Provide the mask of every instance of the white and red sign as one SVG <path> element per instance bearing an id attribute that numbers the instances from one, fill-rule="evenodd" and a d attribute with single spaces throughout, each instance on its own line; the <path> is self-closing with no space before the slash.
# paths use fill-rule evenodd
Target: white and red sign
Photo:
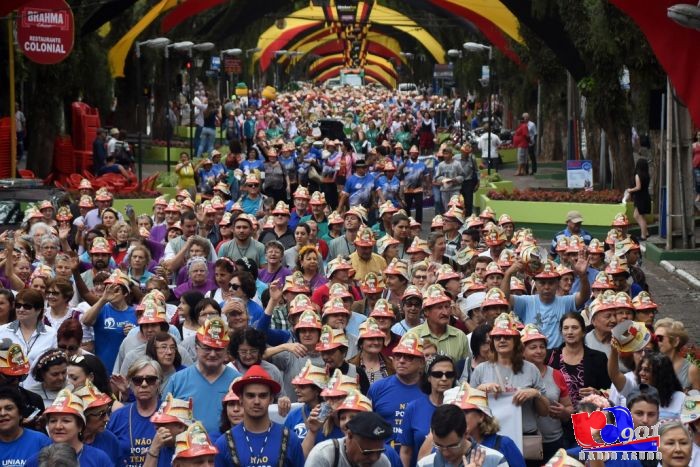
<path id="1" fill-rule="evenodd" d="M 72 11 L 65 0 L 33 0 L 18 10 L 17 29 L 17 39 L 20 47 L 25 56 L 33 62 L 46 65 L 59 63 L 67 57 L 72 50 L 74 42 L 74 20 Z"/>

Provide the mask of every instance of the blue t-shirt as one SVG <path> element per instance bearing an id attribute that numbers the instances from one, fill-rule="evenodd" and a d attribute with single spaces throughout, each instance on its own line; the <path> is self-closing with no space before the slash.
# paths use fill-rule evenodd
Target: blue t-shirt
<path id="1" fill-rule="evenodd" d="M 255 170 L 264 171 L 264 161 L 259 159 L 251 160 L 245 159 L 247 160 L 242 161 L 240 165 L 241 170 L 246 174 L 249 174 Z"/>
<path id="2" fill-rule="evenodd" d="M 411 189 L 415 189 L 422 188 L 423 179 L 426 174 L 429 173 L 426 164 L 420 160 L 413 162 L 410 158 L 405 164 L 402 171 L 403 181 L 406 188 Z"/>
<path id="3" fill-rule="evenodd" d="M 176 373 L 170 377 L 162 394 L 172 393 L 173 397 L 185 400 L 191 397 L 195 400 L 193 413 L 195 419 L 201 421 L 203 425 L 209 434 L 210 438 L 215 439 L 219 436 L 219 424 L 222 407 L 221 402 L 228 390 L 233 380 L 242 374 L 227 365 L 221 375 L 212 383 L 202 376 L 195 364 L 184 370 Z"/>
<path id="4" fill-rule="evenodd" d="M 260 319 L 264 315 L 264 311 L 260 304 L 252 300 L 248 300 L 247 306 L 247 310 L 249 318 L 249 325 L 254 326 Z M 263 283 L 265 286 L 267 285 Z"/>
<path id="5" fill-rule="evenodd" d="M 349 203 L 350 207 L 367 204 L 370 200 L 372 189 L 374 185 L 375 179 L 371 173 L 368 173 L 362 177 L 353 174 L 346 181 L 343 191 L 349 195 Z"/>
<path id="6" fill-rule="evenodd" d="M 83 444 L 83 447 L 80 453 L 78 453 L 78 459 L 80 467 L 115 467 L 115 462 L 111 459 L 101 450 L 85 444 Z M 38 462 L 39 452 L 35 452 L 33 456 L 27 460 L 26 467 L 38 467 L 39 463 Z"/>
<path id="7" fill-rule="evenodd" d="M 391 439 L 394 441 L 394 447 L 398 449 L 399 437 L 402 433 L 402 423 L 405 411 L 408 403 L 419 398 L 424 395 L 420 388 L 419 384 L 407 385 L 401 382 L 395 374 L 391 376 L 377 381 L 371 385 L 367 395 L 372 402 L 373 407 L 373 411 L 382 416 L 393 428 L 393 435 Z"/>
<path id="8" fill-rule="evenodd" d="M 122 459 L 127 456 L 128 451 L 121 445 L 119 440 L 115 434 L 108 430 L 106 430 L 97 434 L 93 442 L 90 446 L 99 449 L 105 453 L 110 459 L 115 460 Z"/>
<path id="9" fill-rule="evenodd" d="M 243 424 L 238 425 L 231 430 L 238 457 L 240 461 L 240 467 L 262 467 L 278 465 L 278 457 L 281 451 L 283 425 L 272 423 L 270 432 L 257 433 L 243 432 Z M 290 430 L 284 462 L 285 467 L 303 467 L 305 460 L 301 446 L 301 442 L 293 430 Z M 226 435 L 221 435 L 215 444 L 219 451 L 215 458 L 215 467 L 227 467 L 233 465 Z M 246 436 L 250 443 L 246 440 Z"/>
<path id="10" fill-rule="evenodd" d="M 429 399 L 427 395 L 423 394 L 420 398 L 410 402 L 406 407 L 401 426 L 401 432 L 396 438 L 397 442 L 402 445 L 409 446 L 413 448 L 412 456 L 410 465 L 416 465 L 418 452 L 430 430 L 430 424 L 432 416 L 435 411 L 436 407 Z"/>
<path id="11" fill-rule="evenodd" d="M 40 432 L 24 428 L 21 436 L 15 440 L 9 443 L 0 441 L 0 466 L 7 467 L 24 466 L 28 459 L 34 455 L 44 447 L 52 443 L 49 437 Z"/>
<path id="12" fill-rule="evenodd" d="M 254 216 L 256 216 L 258 212 L 262 210 L 262 205 L 263 199 L 262 195 L 260 195 L 254 199 L 249 198 L 247 195 L 243 195 L 239 200 L 242 208 L 245 213 Z"/>
<path id="13" fill-rule="evenodd" d="M 400 204 L 399 199 L 400 183 L 399 179 L 395 176 L 390 180 L 384 175 L 380 176 L 375 183 L 375 190 L 381 190 L 383 196 L 385 200 L 390 200 L 394 206 L 398 207 Z"/>
<path id="14" fill-rule="evenodd" d="M 136 403 L 130 403 L 114 412 L 113 412 L 107 425 L 107 429 L 111 432 L 118 438 L 122 452 L 126 453 L 126 457 L 119 459 L 118 465 L 123 465 L 127 467 L 141 467 L 145 461 L 147 453 L 156 432 L 155 427 L 150 421 L 150 416 L 145 417 L 140 415 L 136 407 Z M 156 406 L 160 407 L 160 400 Z"/>
<path id="15" fill-rule="evenodd" d="M 173 447 L 167 446 L 162 446 L 159 451 L 157 466 L 160 467 L 172 467 L 172 459 L 174 455 L 175 451 Z"/>
<path id="16" fill-rule="evenodd" d="M 576 308 L 574 295 L 559 296 L 555 296 L 554 301 L 549 304 L 543 303 L 538 295 L 526 295 L 522 296 L 511 296 L 514 300 L 514 311 L 523 324 L 535 324 L 548 339 L 547 347 L 550 349 L 560 347 L 563 341 L 559 328 L 559 323 L 561 318 L 565 313 L 577 311 Z"/>
<path id="17" fill-rule="evenodd" d="M 502 453 L 508 463 L 509 467 L 527 467 L 523 455 L 513 440 L 509 436 L 498 435 L 500 439 L 500 447 L 496 450 Z M 497 435 L 493 434 L 484 437 L 480 444 L 486 447 L 494 449 L 497 443 Z"/>
<path id="18" fill-rule="evenodd" d="M 101 360 L 104 364 L 106 368 L 113 368 L 118 352 L 120 346 L 125 337 L 124 329 L 127 324 L 137 325 L 137 318 L 134 306 L 129 306 L 123 311 L 119 311 L 114 308 L 111 303 L 107 303 L 102 308 L 99 313 L 93 326 L 95 339 L 95 353 Z"/>
<path id="19" fill-rule="evenodd" d="M 307 437 L 308 432 L 304 422 L 305 415 L 307 417 L 312 409 L 308 404 L 297 408 L 290 412 L 283 425 L 296 434 L 302 442 Z M 316 436 L 315 444 L 317 444 L 328 439 L 340 439 L 345 435 L 336 425 L 328 435 L 324 435 L 323 431 L 319 431 Z"/>

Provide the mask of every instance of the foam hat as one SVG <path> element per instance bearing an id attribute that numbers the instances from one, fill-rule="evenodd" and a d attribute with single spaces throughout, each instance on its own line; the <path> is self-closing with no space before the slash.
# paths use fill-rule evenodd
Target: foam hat
<path id="1" fill-rule="evenodd" d="M 626 227 L 630 225 L 630 223 L 628 217 L 623 213 L 617 213 L 614 217 L 614 218 L 611 225 L 613 227 Z"/>
<path id="2" fill-rule="evenodd" d="M 351 391 L 340 405 L 337 407 L 336 412 L 340 412 L 342 410 L 347 410 L 359 412 L 372 412 L 373 408 L 371 400 L 360 392 L 358 391 Z"/>
<path id="3" fill-rule="evenodd" d="M 398 210 L 391 201 L 388 200 L 383 203 L 379 205 L 378 210 L 379 208 L 379 217 L 381 218 L 383 215 L 388 213 L 391 214 L 398 212 Z"/>
<path id="4" fill-rule="evenodd" d="M 482 309 L 491 306 L 505 306 L 509 308 L 510 304 L 503 291 L 497 287 L 493 287 L 487 291 L 483 301 L 481 305 Z"/>
<path id="5" fill-rule="evenodd" d="M 339 298 L 343 299 L 348 298 L 352 299 L 355 297 L 348 290 L 344 284 L 340 283 L 333 283 L 329 288 L 329 298 Z"/>
<path id="6" fill-rule="evenodd" d="M 390 160 L 387 160 L 384 165 L 383 170 L 385 172 L 394 171 L 394 173 L 397 169 L 396 165 Z"/>
<path id="7" fill-rule="evenodd" d="M 261 183 L 261 179 L 258 173 L 251 173 L 249 174 L 248 174 L 245 180 L 245 184 L 255 184 L 260 185 Z"/>
<path id="8" fill-rule="evenodd" d="M 32 206 L 25 210 L 25 214 L 24 219 L 25 222 L 31 219 L 43 219 L 43 214 L 35 207 Z"/>
<path id="9" fill-rule="evenodd" d="M 463 195 L 459 194 L 455 194 L 453 195 L 452 195 L 448 203 L 448 209 L 454 206 L 464 210 L 465 204 Z"/>
<path id="10" fill-rule="evenodd" d="M 451 279 L 455 279 L 459 280 L 460 278 L 459 273 L 455 272 L 453 268 L 448 264 L 443 264 L 438 267 L 437 273 L 437 278 L 436 280 L 438 283 L 451 280 Z"/>
<path id="11" fill-rule="evenodd" d="M 293 194 L 293 198 L 296 199 L 307 199 L 307 200 L 311 198 L 308 190 L 306 187 L 299 185 L 296 189 Z"/>
<path id="12" fill-rule="evenodd" d="M 482 220 L 487 221 L 495 222 L 496 220 L 496 214 L 494 210 L 489 206 L 487 206 L 480 212 L 479 216 Z"/>
<path id="13" fill-rule="evenodd" d="M 382 343 L 386 335 L 380 328 L 374 317 L 370 316 L 370 317 L 359 325 L 359 329 L 358 340 L 368 338 L 382 338 Z"/>
<path id="14" fill-rule="evenodd" d="M 517 324 L 513 318 L 507 313 L 502 313 L 495 319 L 493 327 L 489 334 L 492 336 L 502 335 L 509 336 L 520 336 L 520 333 L 517 328 Z"/>
<path id="15" fill-rule="evenodd" d="M 362 223 L 366 222 L 368 214 L 367 209 L 363 206 L 357 205 L 359 206 L 354 206 L 344 213 L 343 218 L 344 218 L 349 215 L 354 215 L 359 218 Z"/>
<path id="16" fill-rule="evenodd" d="M 311 289 L 304 279 L 304 275 L 299 271 L 295 271 L 284 278 L 284 285 L 282 288 L 282 292 L 305 293 L 310 293 Z"/>
<path id="17" fill-rule="evenodd" d="M 84 414 L 85 406 L 83 399 L 72 393 L 69 389 L 65 388 L 60 390 L 56 397 L 50 406 L 44 411 L 44 415 L 55 414 L 60 414 L 73 415 L 82 420 L 85 425 L 86 419 Z"/>
<path id="18" fill-rule="evenodd" d="M 541 331 L 533 324 L 526 324 L 520 333 L 521 337 L 521 342 L 524 344 L 531 341 L 536 340 L 543 340 L 547 343 L 547 337 L 541 333 Z"/>
<path id="19" fill-rule="evenodd" d="M 360 282 L 360 290 L 365 294 L 370 294 L 381 293 L 385 288 L 385 283 L 383 277 L 373 272 L 368 272 L 364 279 Z"/>
<path id="20" fill-rule="evenodd" d="M 563 448 L 557 450 L 553 457 L 547 461 L 544 467 L 584 467 L 584 464 L 580 462 L 575 458 L 568 455 L 566 450 Z"/>
<path id="21" fill-rule="evenodd" d="M 96 201 L 110 201 L 113 199 L 113 195 L 105 188 L 101 188 L 97 190 L 95 198 Z"/>
<path id="22" fill-rule="evenodd" d="M 691 424 L 700 419 L 700 394 L 689 394 L 685 396 L 685 398 L 681 410 L 680 419 L 681 423 L 686 424 Z"/>
<path id="23" fill-rule="evenodd" d="M 97 237 L 93 239 L 91 247 L 89 253 L 94 254 L 110 254 L 111 256 L 112 251 L 107 240 L 103 237 Z"/>
<path id="24" fill-rule="evenodd" d="M 181 212 L 185 213 L 188 209 L 193 211 L 195 207 L 195 202 L 190 198 L 186 198 L 182 200 L 180 204 Z"/>
<path id="25" fill-rule="evenodd" d="M 614 228 L 609 231 L 608 232 L 605 241 L 605 243 L 611 246 L 612 246 L 617 242 L 623 239 L 624 237 L 622 233 L 619 229 L 615 228 Z"/>
<path id="26" fill-rule="evenodd" d="M 359 247 L 373 247 L 376 243 L 374 233 L 370 227 L 364 227 L 360 229 L 354 242 L 355 245 Z"/>
<path id="27" fill-rule="evenodd" d="M 422 226 L 422 224 L 417 222 L 413 217 L 409 216 L 409 226 L 411 229 L 416 228 L 421 228 Z"/>
<path id="28" fill-rule="evenodd" d="M 617 292 L 615 296 L 615 308 L 622 308 L 632 310 L 634 310 L 634 306 L 633 306 L 631 297 L 625 292 Z"/>
<path id="29" fill-rule="evenodd" d="M 226 349 L 229 343 L 228 325 L 223 319 L 217 316 L 215 316 L 205 321 L 204 325 L 197 330 L 196 337 L 197 342 L 210 347 L 220 349 Z"/>
<path id="30" fill-rule="evenodd" d="M 615 301 L 615 297 L 616 293 L 612 290 L 606 290 L 597 296 L 591 303 L 589 308 L 590 312 L 590 318 L 593 319 L 594 315 L 599 312 L 613 309 L 617 308 Z"/>
<path id="31" fill-rule="evenodd" d="M 281 388 L 280 384 L 275 381 L 271 377 L 261 366 L 256 364 L 257 365 L 252 365 L 240 379 L 232 384 L 231 388 L 240 398 L 240 395 L 245 386 L 251 384 L 260 384 L 268 386 L 274 396 L 280 392 Z"/>
<path id="32" fill-rule="evenodd" d="M 472 273 L 471 275 L 465 278 L 461 282 L 461 286 L 463 294 L 464 293 L 480 291 L 485 291 L 486 287 L 481 278 L 478 274 Z"/>
<path id="33" fill-rule="evenodd" d="M 606 274 L 612 275 L 623 274 L 629 275 L 629 269 L 626 262 L 622 258 L 612 257 L 608 263 L 605 269 Z"/>
<path id="34" fill-rule="evenodd" d="M 58 210 L 55 217 L 57 221 L 70 221 L 73 217 L 73 216 L 70 211 L 70 209 L 66 206 L 61 206 Z"/>
<path id="35" fill-rule="evenodd" d="M 322 324 L 321 319 L 316 312 L 311 309 L 306 309 L 308 310 L 303 311 L 296 324 L 294 327 L 294 331 L 301 329 L 311 329 L 322 330 L 323 325 Z"/>
<path id="36" fill-rule="evenodd" d="M 392 275 L 397 275 L 403 277 L 406 281 L 410 281 L 408 270 L 408 266 L 407 262 L 397 258 L 393 258 L 387 267 L 383 272 L 385 276 Z"/>
<path id="37" fill-rule="evenodd" d="M 88 178 L 82 178 L 80 182 L 78 188 L 80 190 L 93 190 L 93 186 Z"/>
<path id="38" fill-rule="evenodd" d="M 180 203 L 175 199 L 171 199 L 168 203 L 164 211 L 165 213 L 169 212 L 180 213 L 181 209 L 180 208 Z"/>
<path id="39" fill-rule="evenodd" d="M 154 205 L 167 206 L 168 204 L 168 202 L 165 196 L 159 196 L 155 198 Z"/>
<path id="40" fill-rule="evenodd" d="M 219 223 L 219 226 L 229 226 L 231 222 L 232 214 L 229 212 L 225 212 L 222 217 Z"/>
<path id="41" fill-rule="evenodd" d="M 569 244 L 569 238 L 565 236 L 560 236 L 556 241 L 555 251 L 558 253 L 563 253 L 567 251 Z"/>
<path id="42" fill-rule="evenodd" d="M 359 391 L 359 388 L 357 378 L 344 375 L 338 368 L 333 373 L 328 381 L 328 385 L 322 391 L 320 395 L 323 397 L 345 397 L 354 391 Z"/>
<path id="43" fill-rule="evenodd" d="M 338 297 L 332 297 L 323 305 L 322 312 L 322 319 L 329 315 L 338 314 L 350 315 L 350 312 L 345 308 L 344 303 L 342 298 Z"/>
<path id="44" fill-rule="evenodd" d="M 566 253 L 578 253 L 581 251 L 587 249 L 584 240 L 580 236 L 576 235 L 570 236 L 567 248 Z"/>
<path id="45" fill-rule="evenodd" d="M 256 219 L 252 216 L 246 213 L 241 213 L 235 218 L 234 222 L 241 220 L 248 222 L 250 224 L 251 228 L 255 228 L 255 227 L 257 223 Z"/>
<path id="46" fill-rule="evenodd" d="M 393 308 L 391 304 L 387 299 L 381 298 L 375 304 L 369 316 L 373 318 L 388 318 L 395 319 L 396 317 L 394 313 Z"/>
<path id="47" fill-rule="evenodd" d="M 515 276 L 511 276 L 510 287 L 511 292 L 516 290 L 519 291 L 526 292 L 526 288 L 524 282 Z"/>
<path id="48" fill-rule="evenodd" d="M 504 274 L 503 270 L 501 268 L 497 263 L 493 261 L 487 264 L 484 275 L 484 279 L 491 275 L 499 275 L 503 276 Z"/>
<path id="49" fill-rule="evenodd" d="M 225 204 L 221 197 L 217 195 L 214 195 L 211 199 L 211 204 L 215 211 L 220 211 L 225 209 Z"/>
<path id="50" fill-rule="evenodd" d="M 30 282 L 37 277 L 42 277 L 46 279 L 52 279 L 55 277 L 55 273 L 53 269 L 49 266 L 45 264 L 39 264 L 34 271 L 30 274 Z"/>
<path id="51" fill-rule="evenodd" d="M 411 297 L 419 298 L 422 302 L 423 297 L 420 291 L 416 286 L 411 284 L 407 286 L 401 298 L 402 302 L 403 301 Z"/>
<path id="52" fill-rule="evenodd" d="M 322 390 L 327 386 L 329 377 L 328 376 L 325 368 L 313 365 L 310 360 L 307 360 L 304 366 L 298 375 L 291 380 L 291 384 L 296 385 L 313 385 Z"/>
<path id="53" fill-rule="evenodd" d="M 90 209 L 94 208 L 93 198 L 89 195 L 82 195 L 80 198 L 78 205 L 79 208 L 86 208 Z"/>
<path id="54" fill-rule="evenodd" d="M 231 213 L 238 212 L 243 212 L 243 208 L 241 203 L 239 202 L 241 201 L 237 201 L 231 206 L 230 211 Z"/>
<path id="55" fill-rule="evenodd" d="M 474 257 L 478 255 L 477 251 L 469 247 L 465 247 L 465 248 L 459 251 L 455 255 L 455 260 L 458 265 L 463 266 L 467 265 Z"/>
<path id="56" fill-rule="evenodd" d="M 275 225 L 272 216 L 267 216 L 264 223 L 263 224 L 262 229 L 265 230 L 269 231 L 274 229 Z M 229 214 L 231 213 L 226 213 Z"/>
<path id="57" fill-rule="evenodd" d="M 113 401 L 111 397 L 107 394 L 105 394 L 95 387 L 93 383 L 90 379 L 86 379 L 84 385 L 79 389 L 72 393 L 82 399 L 85 410 L 101 407 L 106 405 L 110 405 Z"/>
<path id="58" fill-rule="evenodd" d="M 510 267 L 514 263 L 516 255 L 513 250 L 505 248 L 507 249 L 502 250 L 497 261 L 498 266 L 502 268 L 502 269 L 506 269 Z"/>
<path id="59" fill-rule="evenodd" d="M 466 224 L 468 229 L 476 228 L 480 228 L 483 227 L 484 223 L 482 219 L 475 215 L 470 215 L 465 221 Z"/>
<path id="60" fill-rule="evenodd" d="M 648 344 L 652 337 L 650 332 L 644 323 L 625 320 L 615 326 L 612 330 L 612 336 L 617 340 L 612 343 L 618 351 L 626 353 L 632 353 L 643 349 Z"/>
<path id="61" fill-rule="evenodd" d="M 19 376 L 28 375 L 30 368 L 30 364 L 21 346 L 12 342 L 12 341 L 8 338 L 0 340 L 0 374 L 11 376 Z"/>
<path id="62" fill-rule="evenodd" d="M 241 377 L 236 377 L 232 382 L 227 393 L 225 395 L 222 400 L 222 405 L 224 405 L 229 402 L 239 402 L 240 404 L 240 399 L 236 394 L 231 388 L 232 384 L 236 382 Z"/>
<path id="63" fill-rule="evenodd" d="M 342 224 L 344 223 L 344 219 L 336 212 L 334 211 L 329 214 L 327 218 L 328 222 L 329 225 L 338 224 Z"/>
<path id="64" fill-rule="evenodd" d="M 599 239 L 593 238 L 590 242 L 587 248 L 588 253 L 591 254 L 604 254 L 605 250 L 604 249 L 604 245 Z"/>
<path id="65" fill-rule="evenodd" d="M 183 229 L 179 220 L 172 225 L 167 228 L 167 231 L 174 230 L 178 230 L 183 233 Z"/>
<path id="66" fill-rule="evenodd" d="M 444 290 L 442 286 L 438 284 L 432 284 L 424 291 L 423 296 L 423 307 L 424 309 L 438 304 L 451 301 L 450 297 L 446 295 Z"/>
<path id="67" fill-rule="evenodd" d="M 514 222 L 512 218 L 509 214 L 504 213 L 503 215 L 502 213 L 498 220 L 498 224 L 499 226 L 503 226 L 509 224 L 514 224 Z"/>
<path id="68" fill-rule="evenodd" d="M 431 251 L 426 240 L 423 239 L 418 236 L 415 236 L 410 246 L 405 252 L 409 254 L 422 253 L 429 255 L 431 254 Z"/>
<path id="69" fill-rule="evenodd" d="M 442 215 L 439 214 L 434 216 L 431 222 L 431 230 L 440 229 L 444 228 L 444 219 Z"/>
<path id="70" fill-rule="evenodd" d="M 315 191 L 311 196 L 309 203 L 311 205 L 322 206 L 327 204 L 326 198 L 324 193 L 319 191 Z M 308 190 L 307 192 L 306 191 L 308 197 Z"/>
<path id="71" fill-rule="evenodd" d="M 222 193 L 227 196 L 230 196 L 230 190 L 229 186 L 225 183 L 223 182 L 219 182 L 214 186 L 213 191 L 218 191 Z"/>
<path id="72" fill-rule="evenodd" d="M 290 215 L 289 206 L 283 201 L 279 201 L 271 212 L 273 215 L 280 214 L 285 216 L 289 216 Z"/>
<path id="73" fill-rule="evenodd" d="M 408 152 L 410 154 L 420 154 L 420 152 L 417 146 L 416 145 L 412 145 Z"/>
<path id="74" fill-rule="evenodd" d="M 183 459 L 187 459 L 205 456 L 214 456 L 220 452 L 212 443 L 203 425 L 197 420 L 185 431 L 177 435 L 175 440 L 176 442 L 173 460 Z"/>
<path id="75" fill-rule="evenodd" d="M 115 269 L 112 273 L 104 282 L 104 284 L 114 284 L 122 286 L 129 289 L 132 284 L 131 279 L 123 272 L 119 269 Z"/>
<path id="76" fill-rule="evenodd" d="M 629 251 L 640 250 L 639 244 L 635 242 L 629 237 L 626 238 L 614 244 L 614 255 L 620 257 L 624 257 Z"/>
<path id="77" fill-rule="evenodd" d="M 193 411 L 193 403 L 192 398 L 185 400 L 174 398 L 172 394 L 168 393 L 157 411 L 151 416 L 150 421 L 155 424 L 181 423 L 186 426 L 190 425 L 194 422 Z"/>
<path id="78" fill-rule="evenodd" d="M 376 243 L 377 253 L 381 255 L 385 252 L 387 248 L 393 245 L 399 245 L 401 242 L 393 237 L 387 233 L 385 235 L 378 239 Z"/>
<path id="79" fill-rule="evenodd" d="M 550 260 L 546 260 L 543 265 L 542 271 L 535 275 L 535 279 L 556 279 L 561 276 L 557 270 L 557 264 Z"/>
<path id="80" fill-rule="evenodd" d="M 316 312 L 316 308 L 307 295 L 303 293 L 299 293 L 289 302 L 288 307 L 288 314 L 293 315 L 302 313 L 308 310 Z"/>
<path id="81" fill-rule="evenodd" d="M 329 351 L 342 347 L 349 348 L 349 342 L 344 330 L 342 329 L 335 329 L 325 324 L 322 329 L 319 341 L 316 345 L 315 350 L 318 352 Z"/>
<path id="82" fill-rule="evenodd" d="M 149 324 L 167 324 L 167 316 L 164 304 L 153 300 L 143 300 L 144 310 L 137 322 L 138 325 Z"/>
<path id="83" fill-rule="evenodd" d="M 463 382 L 461 385 L 446 391 L 444 397 L 445 403 L 450 403 L 456 405 L 463 411 L 470 410 L 477 410 L 489 417 L 494 417 L 488 403 L 488 398 L 486 393 L 482 391 L 470 386 L 467 382 Z"/>
<path id="84" fill-rule="evenodd" d="M 191 195 L 188 190 L 184 189 L 182 189 L 178 191 L 176 195 L 176 198 L 191 199 Z"/>
<path id="85" fill-rule="evenodd" d="M 392 355 L 401 354 L 424 358 L 423 349 L 423 341 L 416 333 L 409 331 L 401 337 L 401 339 L 392 352 Z"/>
<path id="86" fill-rule="evenodd" d="M 591 285 L 591 290 L 614 290 L 614 285 L 610 279 L 610 277 L 603 271 L 599 271 Z"/>
<path id="87" fill-rule="evenodd" d="M 658 310 L 658 306 L 652 299 L 650 294 L 646 291 L 641 291 L 632 300 L 632 305 L 636 311 L 651 310 Z"/>
<path id="88" fill-rule="evenodd" d="M 443 218 L 446 220 L 456 220 L 458 223 L 463 224 L 465 220 L 464 213 L 462 209 L 456 206 L 452 206 L 448 211 L 443 214 Z"/>
<path id="89" fill-rule="evenodd" d="M 574 271 L 567 267 L 566 265 L 562 264 L 558 264 L 556 269 L 560 276 L 560 277 L 565 275 L 568 274 L 574 274 Z"/>

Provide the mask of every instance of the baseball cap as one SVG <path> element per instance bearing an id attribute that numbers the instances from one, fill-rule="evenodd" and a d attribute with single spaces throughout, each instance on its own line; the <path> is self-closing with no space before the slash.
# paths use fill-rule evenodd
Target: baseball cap
<path id="1" fill-rule="evenodd" d="M 347 424 L 348 430 L 354 434 L 363 438 L 374 440 L 384 440 L 388 438 L 392 435 L 392 427 L 378 414 L 374 412 L 360 412 L 351 419 Z"/>

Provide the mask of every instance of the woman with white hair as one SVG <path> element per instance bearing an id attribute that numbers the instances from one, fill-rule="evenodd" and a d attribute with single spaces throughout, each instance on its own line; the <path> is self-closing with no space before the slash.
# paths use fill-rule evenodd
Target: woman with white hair
<path id="1" fill-rule="evenodd" d="M 217 288 L 216 284 L 209 278 L 209 272 L 208 263 L 205 257 L 200 256 L 190 257 L 187 263 L 186 268 L 188 272 L 188 280 L 174 289 L 173 293 L 176 298 L 180 298 L 185 292 L 192 291 L 198 291 L 205 294 Z"/>

